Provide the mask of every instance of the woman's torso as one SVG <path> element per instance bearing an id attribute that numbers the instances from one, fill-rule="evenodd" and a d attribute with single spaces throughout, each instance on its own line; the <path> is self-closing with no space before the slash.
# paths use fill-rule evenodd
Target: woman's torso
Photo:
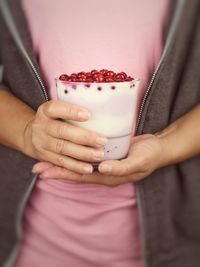
<path id="1" fill-rule="evenodd" d="M 90 0 L 84 1 L 59 1 L 59 6 L 57 1 L 40 1 L 22 0 L 31 33 L 34 51 L 38 58 L 39 64 L 48 85 L 50 98 L 56 99 L 54 79 L 58 74 L 105 68 L 117 71 L 124 71 L 141 79 L 141 85 L 140 100 L 145 91 L 151 75 L 159 61 L 163 45 L 163 30 L 166 24 L 168 5 L 169 0 L 161 1 L 113 1 L 115 0 L 98 2 Z M 17 266 L 22 267 L 29 263 L 29 267 L 41 265 L 45 266 L 66 266 L 66 262 L 70 266 L 81 266 L 85 267 L 92 266 L 142 266 L 141 258 L 139 226 L 134 184 L 130 183 L 113 188 L 97 185 L 70 184 L 55 179 L 46 181 L 39 179 L 31 196 L 25 212 L 24 231 L 20 255 Z"/>

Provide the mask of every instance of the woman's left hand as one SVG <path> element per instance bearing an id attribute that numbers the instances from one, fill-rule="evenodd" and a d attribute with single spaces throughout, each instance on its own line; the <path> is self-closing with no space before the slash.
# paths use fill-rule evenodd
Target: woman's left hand
<path id="1" fill-rule="evenodd" d="M 79 174 L 57 166 L 47 162 L 40 162 L 34 165 L 33 172 L 40 173 L 40 178 L 45 179 L 60 179 L 71 180 L 80 183 L 96 184 L 100 184 L 108 186 L 116 186 L 120 184 L 137 181 L 143 179 L 151 173 L 156 169 L 163 166 L 163 164 L 165 161 L 165 154 L 166 146 L 163 141 L 160 137 L 155 135 L 149 134 L 137 136 L 132 138 L 131 144 L 127 158 L 120 160 L 107 160 L 100 163 L 98 168 L 98 172 L 94 172 L 91 174 Z"/>

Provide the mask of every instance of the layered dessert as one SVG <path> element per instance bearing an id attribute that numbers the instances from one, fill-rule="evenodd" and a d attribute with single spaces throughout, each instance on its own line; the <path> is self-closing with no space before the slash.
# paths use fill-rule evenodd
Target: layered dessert
<path id="1" fill-rule="evenodd" d="M 121 159 L 126 157 L 130 146 L 131 137 L 134 131 L 136 123 L 136 117 L 138 96 L 139 80 L 128 75 L 124 72 L 116 73 L 110 70 L 103 69 L 99 71 L 93 70 L 90 72 L 86 72 L 72 73 L 71 75 L 63 74 L 58 78 L 56 78 L 56 86 L 58 99 L 87 108 L 91 112 L 92 116 L 88 121 L 80 122 L 68 120 L 69 123 L 86 129 L 101 133 L 108 138 L 108 142 L 104 148 L 105 154 L 105 160 L 116 159 Z"/>

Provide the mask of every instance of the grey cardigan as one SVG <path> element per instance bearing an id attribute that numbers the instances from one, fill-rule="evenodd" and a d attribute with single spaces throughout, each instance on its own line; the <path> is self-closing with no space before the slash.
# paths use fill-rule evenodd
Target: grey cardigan
<path id="1" fill-rule="evenodd" d="M 148 177 L 136 184 L 138 206 L 140 217 L 143 256 L 146 267 L 200 267 L 200 157 L 196 157 L 179 164 L 173 165 L 157 170 Z M 166 34 L 165 46 L 162 57 L 149 85 L 140 113 L 137 134 L 152 133 L 159 131 L 200 103 L 200 0 L 172 0 L 171 22 Z M 37 60 L 32 52 L 31 41 L 26 22 L 19 0 L 0 0 L 0 62 L 3 67 L 2 87 L 9 88 L 12 93 L 36 110 L 41 103 L 49 100 L 45 88 L 46 86 L 37 63 Z M 36 161 L 10 148 L 0 145 L 0 266 L 8 267 L 13 265 L 17 255 L 21 233 L 22 213 L 37 177 L 31 173 L 32 166 Z"/>

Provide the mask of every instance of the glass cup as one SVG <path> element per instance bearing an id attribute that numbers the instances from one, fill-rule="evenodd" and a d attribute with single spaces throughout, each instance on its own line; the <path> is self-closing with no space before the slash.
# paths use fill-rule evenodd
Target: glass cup
<path id="1" fill-rule="evenodd" d="M 104 160 L 124 159 L 127 156 L 132 136 L 135 131 L 137 117 L 138 97 L 140 79 L 135 79 L 131 81 L 119 82 L 104 82 L 100 83 L 92 82 L 75 82 L 63 81 L 57 78 L 56 79 L 57 98 L 61 100 L 87 108 L 91 113 L 91 117 L 88 121 L 82 122 L 67 120 L 67 122 L 80 127 L 97 132 L 108 138 L 108 141 L 104 148 L 105 155 Z M 94 166 L 98 164 L 95 162 Z"/>

